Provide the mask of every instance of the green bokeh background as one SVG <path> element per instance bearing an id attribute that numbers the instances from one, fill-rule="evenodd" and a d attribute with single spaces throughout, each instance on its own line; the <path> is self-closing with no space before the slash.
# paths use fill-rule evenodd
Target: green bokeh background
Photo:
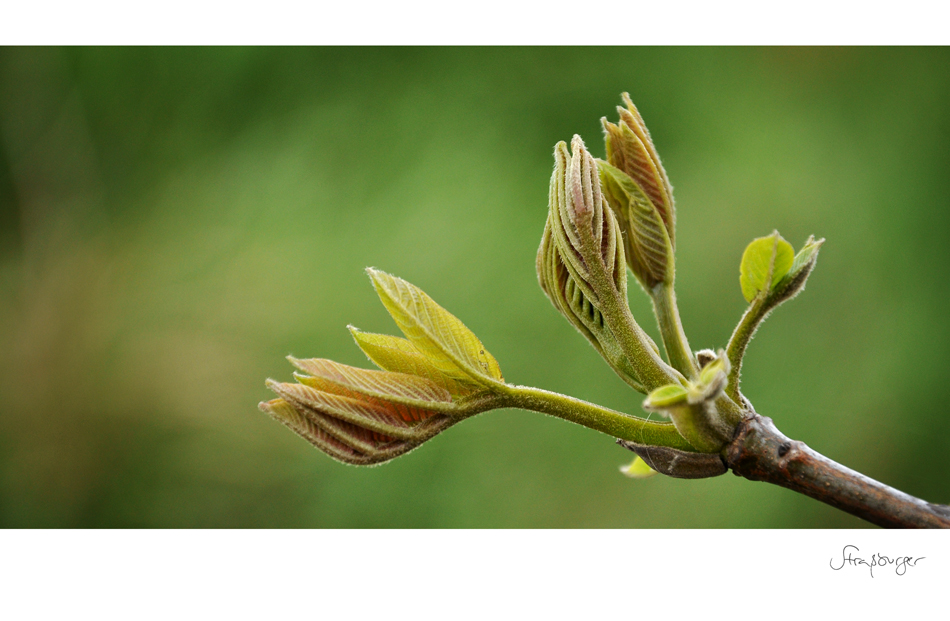
<path id="1" fill-rule="evenodd" d="M 789 435 L 870 476 L 933 502 L 950 502 L 950 376 L 947 372 L 950 257 L 950 52 L 946 49 L 724 48 L 4 49 L 0 57 L 0 526 L 29 527 L 863 527 L 863 522 L 792 492 L 728 475 L 711 480 L 625 479 L 617 468 L 632 457 L 605 435 L 537 414 L 508 410 L 486 413 L 449 430 L 412 454 L 377 468 L 351 468 L 332 461 L 258 411 L 266 377 L 290 380 L 287 353 L 369 367 L 344 327 L 349 323 L 373 332 L 397 332 L 361 270 L 373 265 L 416 283 L 469 326 L 499 360 L 507 380 L 563 392 L 636 414 L 640 401 L 551 306 L 535 283 L 534 258 L 543 227 L 554 143 L 580 133 L 596 156 L 604 155 L 599 117 L 614 117 L 621 91 L 629 91 L 646 119 L 676 190 L 678 212 L 677 287 L 685 327 L 694 347 L 722 347 L 745 307 L 738 285 L 738 261 L 747 242 L 777 229 L 797 248 L 810 233 L 828 238 L 806 292 L 770 317 L 749 349 L 743 391 Z M 645 295 L 631 288 L 633 314 L 657 337 Z"/>

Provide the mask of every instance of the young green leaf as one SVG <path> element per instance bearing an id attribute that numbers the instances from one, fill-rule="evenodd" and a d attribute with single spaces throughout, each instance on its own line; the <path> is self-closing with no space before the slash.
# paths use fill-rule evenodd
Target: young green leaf
<path id="1" fill-rule="evenodd" d="M 740 267 L 740 283 L 743 295 L 748 302 L 752 302 L 761 293 L 767 294 L 791 269 L 794 259 L 794 251 L 791 245 L 780 236 L 776 231 L 772 235 L 754 240 L 748 245 L 743 254 Z"/>
<path id="2" fill-rule="evenodd" d="M 643 407 L 648 410 L 663 410 L 675 406 L 685 404 L 687 399 L 688 392 L 684 387 L 676 384 L 670 384 L 658 388 L 651 392 L 644 402 Z"/>
<path id="3" fill-rule="evenodd" d="M 734 401 L 740 401 L 739 383 L 743 358 L 747 347 L 760 325 L 770 313 L 782 303 L 796 296 L 804 287 L 807 280 L 817 261 L 819 250 L 825 239 L 816 240 L 811 235 L 790 263 L 789 270 L 777 280 L 765 297 L 754 297 L 733 333 L 726 348 L 731 366 L 729 371 L 727 392 Z"/>
<path id="4" fill-rule="evenodd" d="M 465 396 L 479 390 L 480 386 L 468 378 L 458 379 L 451 377 L 436 367 L 408 339 L 387 335 L 363 332 L 352 326 L 347 326 L 359 347 L 373 363 L 383 370 L 418 376 L 428 379 L 454 396 Z"/>
<path id="5" fill-rule="evenodd" d="M 456 380 L 471 381 L 488 386 L 504 382 L 498 363 L 477 338 L 461 321 L 437 304 L 420 289 L 401 279 L 369 267 L 368 272 L 381 300 L 400 328 L 417 349 L 441 372 Z"/>

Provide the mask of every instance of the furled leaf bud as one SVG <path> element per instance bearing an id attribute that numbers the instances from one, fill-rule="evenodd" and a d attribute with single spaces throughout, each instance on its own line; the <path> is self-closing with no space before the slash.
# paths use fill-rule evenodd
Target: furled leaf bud
<path id="1" fill-rule="evenodd" d="M 575 135 L 571 144 L 571 153 L 563 141 L 555 146 L 555 169 L 551 180 L 549 198 L 550 222 L 553 239 L 569 271 L 587 298 L 596 305 L 602 295 L 610 295 L 614 292 L 598 291 L 598 276 L 603 275 L 612 285 L 615 292 L 626 297 L 626 272 L 620 230 L 616 219 L 607 205 L 602 191 L 596 162 L 586 149 L 581 138 Z"/>
<path id="2" fill-rule="evenodd" d="M 619 124 L 610 123 L 603 117 L 608 164 L 627 174 L 643 192 L 656 209 L 666 228 L 671 247 L 675 248 L 675 209 L 672 188 L 649 133 L 643 120 L 627 93 L 622 93 L 622 99 L 627 108 L 617 107 L 620 118 Z"/>
<path id="3" fill-rule="evenodd" d="M 569 271 L 553 238 L 552 227 L 553 212 L 549 214 L 537 256 L 536 268 L 540 286 L 554 306 L 593 346 L 621 378 L 637 390 L 644 392 L 645 390 L 637 377 L 636 371 L 622 350 L 599 308 L 590 301 Z"/>
<path id="4" fill-rule="evenodd" d="M 626 269 L 622 236 L 617 220 L 607 204 L 603 194 L 596 162 L 586 150 L 580 137 L 574 136 L 571 153 L 563 141 L 555 147 L 555 166 L 550 185 L 549 210 L 536 265 L 540 285 L 554 305 L 593 345 L 618 374 L 635 389 L 645 392 L 645 381 L 633 360 L 639 360 L 653 375 L 660 355 L 656 345 L 631 319 L 626 297 Z"/>
<path id="5" fill-rule="evenodd" d="M 674 255 L 672 241 L 660 213 L 643 191 L 629 175 L 606 162 L 599 161 L 598 165 L 605 196 L 624 233 L 623 238 L 627 263 L 645 290 L 650 291 L 659 283 L 672 284 L 674 276 Z"/>

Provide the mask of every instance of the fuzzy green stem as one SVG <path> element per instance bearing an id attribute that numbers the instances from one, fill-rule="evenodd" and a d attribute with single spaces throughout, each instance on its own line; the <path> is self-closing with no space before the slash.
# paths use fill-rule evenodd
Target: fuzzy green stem
<path id="1" fill-rule="evenodd" d="M 695 361 L 682 325 L 677 305 L 674 289 L 672 284 L 661 282 L 652 289 L 651 296 L 665 349 L 671 365 L 685 376 L 694 379 L 698 376 L 698 368 Z"/>
<path id="2" fill-rule="evenodd" d="M 747 347 L 758 327 L 768 314 L 764 299 L 757 299 L 747 309 L 729 340 L 726 351 L 731 365 L 726 392 L 736 403 L 741 403 L 740 392 L 740 378 L 742 361 Z"/>
<path id="3" fill-rule="evenodd" d="M 504 394 L 502 406 L 512 407 L 539 412 L 560 418 L 604 433 L 614 437 L 646 445 L 663 446 L 693 452 L 697 451 L 677 431 L 671 422 L 652 421 L 627 415 L 604 407 L 561 394 L 530 387 L 507 385 L 502 390 Z"/>
<path id="4" fill-rule="evenodd" d="M 648 391 L 670 383 L 681 383 L 683 377 L 678 371 L 666 364 L 650 345 L 647 336 L 636 322 L 630 311 L 627 300 L 619 291 L 600 259 L 599 247 L 586 227 L 580 227 L 579 232 L 585 249 L 597 249 L 587 252 L 584 256 L 588 266 L 591 286 L 598 296 L 598 305 L 608 327 L 616 339 L 621 349 L 637 371 L 639 380 Z"/>

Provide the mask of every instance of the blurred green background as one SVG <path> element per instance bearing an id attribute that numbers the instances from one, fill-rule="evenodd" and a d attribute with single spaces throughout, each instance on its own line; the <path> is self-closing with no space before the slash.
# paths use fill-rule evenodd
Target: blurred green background
<path id="1" fill-rule="evenodd" d="M 532 413 L 498 410 L 459 424 L 410 455 L 374 469 L 336 464 L 257 410 L 267 376 L 290 381 L 287 353 L 371 367 L 348 336 L 346 323 L 375 332 L 398 333 L 361 270 L 373 265 L 417 284 L 469 326 L 499 360 L 507 381 L 552 389 L 637 414 L 640 402 L 548 302 L 535 282 L 534 258 L 543 227 L 554 143 L 580 133 L 596 156 L 604 156 L 599 117 L 615 118 L 621 91 L 629 91 L 646 120 L 676 190 L 678 214 L 678 298 L 692 346 L 723 347 L 745 306 L 737 283 L 739 258 L 747 242 L 776 228 L 797 248 L 810 233 L 828 238 L 806 292 L 774 314 L 749 348 L 742 389 L 784 432 L 854 469 L 933 502 L 950 503 L 950 433 L 947 318 L 950 313 L 950 53 L 947 49 L 713 48 L 32 49 L 3 49 L 0 56 L 0 525 L 9 527 L 863 527 L 865 523 L 793 492 L 729 475 L 705 481 L 626 480 L 617 469 L 633 457 L 600 433 Z M 631 306 L 641 324 L 657 337 L 645 295 L 632 285 Z"/>

